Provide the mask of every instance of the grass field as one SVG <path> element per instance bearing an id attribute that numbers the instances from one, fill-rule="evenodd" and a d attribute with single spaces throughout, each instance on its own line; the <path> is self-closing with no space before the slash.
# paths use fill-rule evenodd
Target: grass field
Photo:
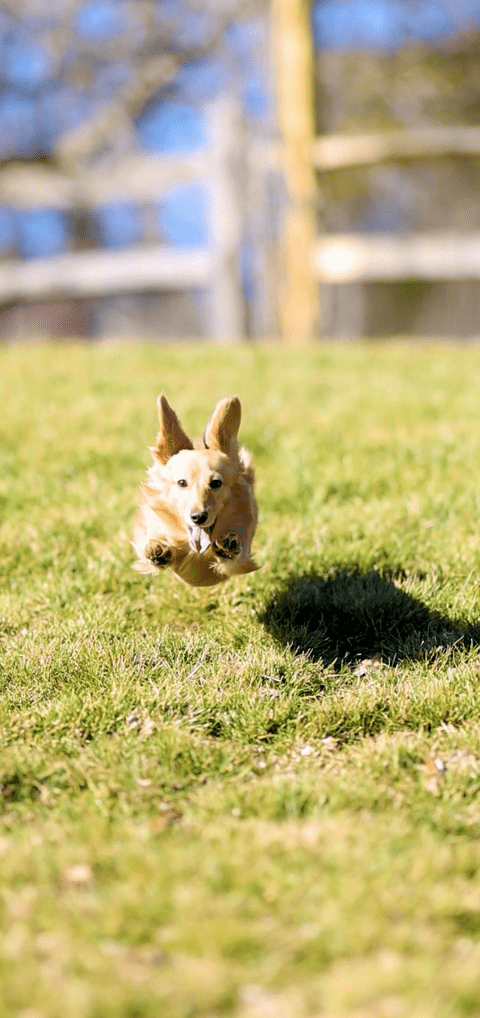
<path id="1" fill-rule="evenodd" d="M 129 345 L 13 347 L 0 349 L 1 416 L 0 771 L 0 1018 L 453 1018 L 480 1015 L 480 347 L 397 344 L 325 346 L 301 354 L 277 348 Z M 133 572 L 129 529 L 156 425 L 155 395 L 164 389 L 188 431 L 199 434 L 217 398 L 236 392 L 243 402 L 242 439 L 255 455 L 261 518 L 254 549 L 262 570 L 214 589 L 189 589 L 169 574 L 145 578 Z"/>

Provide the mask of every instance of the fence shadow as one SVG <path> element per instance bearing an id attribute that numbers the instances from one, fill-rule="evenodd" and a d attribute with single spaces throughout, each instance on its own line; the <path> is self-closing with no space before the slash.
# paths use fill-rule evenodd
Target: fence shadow
<path id="1" fill-rule="evenodd" d="M 270 597 L 258 619 L 275 638 L 298 654 L 306 654 L 313 660 L 338 669 L 361 659 L 376 657 L 389 664 L 430 655 L 436 651 L 458 646 L 478 645 L 480 641 L 480 624 L 466 627 L 432 610 L 422 602 L 399 588 L 391 575 L 372 570 L 368 571 L 343 569 L 326 578 L 313 573 L 293 576 Z"/>

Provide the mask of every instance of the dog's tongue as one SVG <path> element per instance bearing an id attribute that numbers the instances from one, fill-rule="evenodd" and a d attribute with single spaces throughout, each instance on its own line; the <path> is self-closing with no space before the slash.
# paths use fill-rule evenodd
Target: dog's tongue
<path id="1" fill-rule="evenodd" d="M 189 538 L 192 549 L 193 550 L 201 554 L 205 552 L 210 547 L 211 543 L 210 533 L 204 529 L 197 526 L 190 528 Z"/>

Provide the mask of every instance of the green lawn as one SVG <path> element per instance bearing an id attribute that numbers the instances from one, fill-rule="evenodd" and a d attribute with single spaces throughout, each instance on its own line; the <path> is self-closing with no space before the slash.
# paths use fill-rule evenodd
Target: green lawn
<path id="1" fill-rule="evenodd" d="M 1 756 L 0 773 L 0 1018 L 453 1018 L 480 1013 L 480 346 L 373 344 L 320 347 L 300 354 L 277 347 L 220 349 L 182 345 L 19 346 L 0 349 Z M 261 571 L 206 591 L 186 587 L 171 575 L 141 577 L 131 569 L 130 525 L 156 425 L 155 396 L 163 388 L 189 433 L 200 434 L 217 398 L 237 392 L 243 403 L 242 439 L 255 455 L 260 522 L 253 547 Z"/>

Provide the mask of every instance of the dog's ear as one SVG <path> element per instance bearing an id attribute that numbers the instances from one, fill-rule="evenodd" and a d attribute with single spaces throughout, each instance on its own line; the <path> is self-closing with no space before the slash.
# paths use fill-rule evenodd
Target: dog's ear
<path id="1" fill-rule="evenodd" d="M 229 455 L 237 450 L 237 435 L 241 420 L 241 404 L 237 396 L 223 398 L 216 406 L 211 418 L 206 427 L 203 439 L 206 449 L 219 450 Z"/>
<path id="2" fill-rule="evenodd" d="M 156 437 L 156 445 L 150 448 L 154 456 L 162 463 L 166 463 L 175 454 L 184 449 L 192 450 L 193 446 L 191 441 L 183 430 L 177 416 L 169 404 L 163 392 L 157 399 L 157 405 L 159 418 L 160 428 Z"/>

